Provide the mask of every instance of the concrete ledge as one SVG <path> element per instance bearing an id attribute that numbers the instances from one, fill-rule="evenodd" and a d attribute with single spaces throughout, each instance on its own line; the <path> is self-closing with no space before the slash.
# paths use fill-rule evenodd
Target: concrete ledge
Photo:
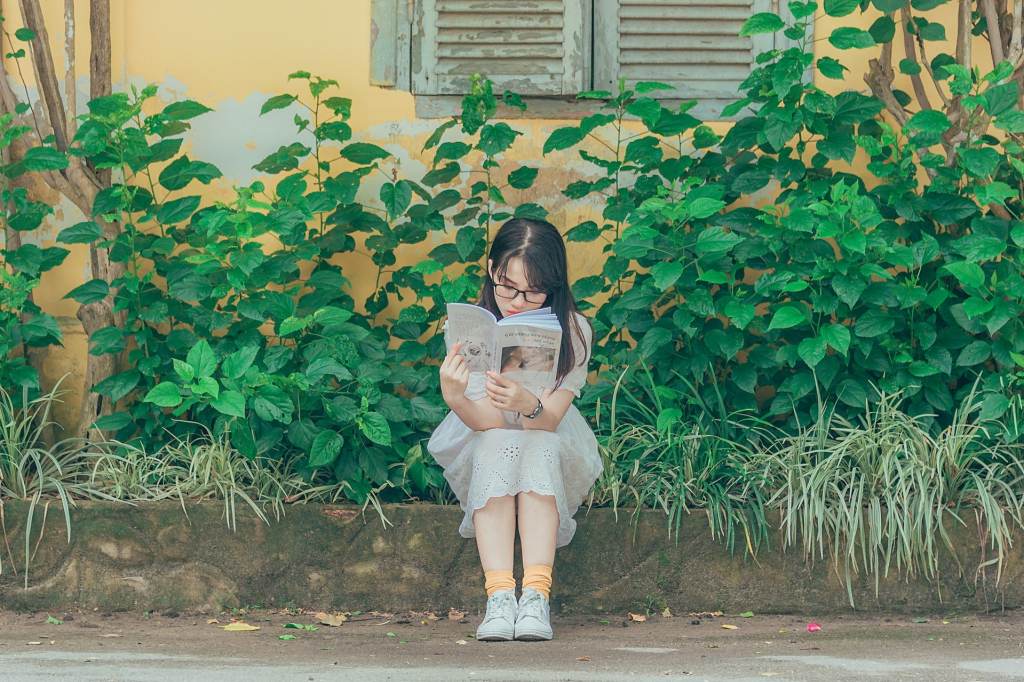
<path id="1" fill-rule="evenodd" d="M 29 574 L 29 588 L 23 588 L 24 533 L 28 504 L 8 501 L 3 506 L 7 542 L 1 547 L 0 602 L 6 609 L 35 610 L 78 607 L 104 610 L 215 610 L 235 606 L 296 606 L 354 610 L 446 609 L 450 606 L 479 608 L 483 584 L 474 542 L 456 534 L 461 514 L 457 508 L 429 505 L 387 505 L 384 512 L 395 525 L 385 530 L 375 513 L 362 514 L 353 506 L 290 505 L 281 521 L 267 525 L 239 506 L 236 533 L 226 526 L 221 502 L 189 503 L 186 515 L 176 503 L 149 503 L 138 506 L 81 501 L 72 513 L 72 536 L 69 544 L 60 507 L 53 502 Z M 754 562 L 739 546 L 734 556 L 710 536 L 703 512 L 685 516 L 677 545 L 667 534 L 664 514 L 644 511 L 636 528 L 621 512 L 617 523 L 610 509 L 576 514 L 580 525 L 573 542 L 557 554 L 553 607 L 563 613 L 621 612 L 668 604 L 674 612 L 705 611 L 824 614 L 851 611 L 845 587 L 828 561 L 808 567 L 797 551 L 762 550 Z M 958 555 L 943 554 L 938 584 L 893 576 L 882 578 L 877 599 L 872 575 L 853 578 L 857 611 L 895 612 L 976 611 L 1022 607 L 1024 600 L 1024 538 L 1018 533 L 997 587 L 992 567 L 982 576 L 976 569 L 984 560 L 972 514 L 967 527 L 948 528 Z M 32 543 L 35 547 L 42 513 L 37 507 Z"/>

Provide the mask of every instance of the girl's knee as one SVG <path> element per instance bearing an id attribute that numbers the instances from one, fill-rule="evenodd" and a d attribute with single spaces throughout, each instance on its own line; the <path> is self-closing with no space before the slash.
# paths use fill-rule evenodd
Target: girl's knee
<path id="1" fill-rule="evenodd" d="M 532 491 L 522 491 L 516 494 L 517 499 L 521 501 L 525 499 L 534 502 L 554 505 L 555 501 L 555 497 L 552 495 L 547 495 Z"/>

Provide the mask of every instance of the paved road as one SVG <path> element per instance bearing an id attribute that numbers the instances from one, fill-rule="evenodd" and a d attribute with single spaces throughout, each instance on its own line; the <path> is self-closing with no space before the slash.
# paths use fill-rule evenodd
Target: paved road
<path id="1" fill-rule="evenodd" d="M 1024 680 L 1024 613 L 995 616 L 935 615 L 920 623 L 911 617 L 818 619 L 823 629 L 809 634 L 804 617 L 772 616 L 702 618 L 697 626 L 689 616 L 652 617 L 642 624 L 609 615 L 555 620 L 556 640 L 546 643 L 478 643 L 471 638 L 477 620 L 471 616 L 460 623 L 444 617 L 435 621 L 422 614 L 360 614 L 340 627 L 319 626 L 317 632 L 284 628 L 285 623 L 315 623 L 311 613 L 259 611 L 244 614 L 245 621 L 261 628 L 254 632 L 226 632 L 221 627 L 232 619 L 230 615 L 204 615 L 59 614 L 64 623 L 47 624 L 47 614 L 0 613 L 0 680 L 224 680 L 228 681 L 393 680 L 441 681 L 460 680 L 597 680 L 641 682 L 671 679 L 721 681 L 846 680 L 1003 681 Z M 294 640 L 279 640 L 281 634 L 296 636 Z"/>

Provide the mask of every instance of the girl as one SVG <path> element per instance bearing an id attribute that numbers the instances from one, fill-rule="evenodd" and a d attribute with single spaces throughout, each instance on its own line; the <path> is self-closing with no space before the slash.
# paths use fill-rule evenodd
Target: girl
<path id="1" fill-rule="evenodd" d="M 478 641 L 551 640 L 549 597 L 555 548 L 568 544 L 577 528 L 573 516 L 603 467 L 594 433 L 572 402 L 586 381 L 593 332 L 587 319 L 579 313 L 568 284 L 566 248 L 556 227 L 542 220 L 513 219 L 502 225 L 492 243 L 488 260 L 488 279 L 477 302 L 500 318 L 550 305 L 563 329 L 554 389 L 524 385 L 492 372 L 470 372 L 456 343 L 439 368 L 442 394 L 451 411 L 434 431 L 426 447 L 443 470 L 465 513 L 459 531 L 463 537 L 476 537 L 488 596 L 485 616 L 477 631 Z M 521 597 L 516 601 L 513 574 L 513 551 L 517 520 L 524 568 Z"/>

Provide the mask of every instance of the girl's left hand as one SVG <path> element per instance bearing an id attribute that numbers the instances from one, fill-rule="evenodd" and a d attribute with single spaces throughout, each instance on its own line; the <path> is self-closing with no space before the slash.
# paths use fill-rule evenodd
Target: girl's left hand
<path id="1" fill-rule="evenodd" d="M 492 405 L 501 410 L 528 413 L 532 412 L 536 406 L 538 398 L 519 383 L 492 371 L 487 371 L 486 391 Z"/>

